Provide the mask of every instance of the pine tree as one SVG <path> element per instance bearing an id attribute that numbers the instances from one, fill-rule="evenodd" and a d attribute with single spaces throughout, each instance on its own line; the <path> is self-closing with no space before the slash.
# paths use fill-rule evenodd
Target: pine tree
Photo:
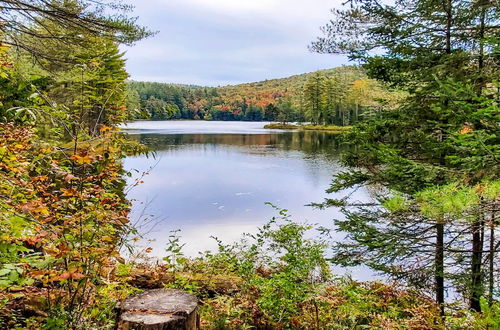
<path id="1" fill-rule="evenodd" d="M 324 114 L 324 100 L 323 96 L 324 92 L 324 78 L 321 74 L 317 73 L 308 80 L 305 85 L 303 90 L 305 103 L 306 103 L 306 118 L 314 124 L 324 123 L 325 119 Z"/>
<path id="2" fill-rule="evenodd" d="M 325 80 L 323 96 L 324 100 L 324 117 L 327 124 L 332 124 L 338 122 L 337 113 L 337 109 L 340 104 L 340 98 L 338 94 L 337 86 L 332 78 L 328 78 Z"/>
<path id="3" fill-rule="evenodd" d="M 485 180 L 498 180 L 498 141 L 495 122 L 498 118 L 498 105 L 493 88 L 494 76 L 500 66 L 495 50 L 498 46 L 499 8 L 495 1 L 482 0 L 476 1 L 441 0 L 399 1 L 392 6 L 376 0 L 348 1 L 348 9 L 335 11 L 335 18 L 324 29 L 326 37 L 318 39 L 312 46 L 316 51 L 330 53 L 346 53 L 364 63 L 369 75 L 410 92 L 410 96 L 398 109 L 374 114 L 367 123 L 361 125 L 348 138 L 355 148 L 344 157 L 345 163 L 364 170 L 338 175 L 332 191 L 363 183 L 378 183 L 412 201 L 423 191 L 456 182 L 466 186 L 475 186 Z M 462 265 L 468 259 L 466 292 L 472 309 L 480 310 L 479 302 L 483 285 L 481 262 L 484 242 L 484 213 L 476 214 L 468 224 L 466 232 L 472 237 L 460 254 L 453 253 L 449 241 L 459 225 L 442 217 L 422 217 L 419 209 L 411 213 L 420 220 L 412 222 L 409 216 L 402 218 L 382 217 L 378 219 L 362 211 L 349 212 L 351 229 L 340 221 L 341 228 L 352 233 L 353 247 L 366 248 L 391 257 L 382 261 L 397 264 L 396 260 L 410 259 L 416 255 L 431 262 L 424 269 L 433 269 L 436 300 L 443 307 L 446 275 L 451 281 L 453 274 L 447 274 L 447 263 L 452 262 L 454 266 Z M 417 235 L 417 241 L 428 242 L 433 251 L 403 248 L 413 236 Z M 407 278 L 412 276 L 412 268 L 403 262 L 396 269 L 403 269 Z M 370 243 L 368 238 L 385 238 L 380 244 Z M 391 273 L 387 266 L 379 265 L 374 267 Z M 383 55 L 372 55 L 372 50 L 383 50 Z M 473 137 L 482 142 L 473 145 Z M 353 263 L 357 256 L 353 251 L 351 255 Z M 469 140 L 468 145 L 461 144 L 461 140 Z M 422 230 L 412 231 L 414 225 Z M 340 246 L 340 253 L 348 251 Z M 456 269 L 450 265 L 449 273 Z M 433 240 L 428 240 L 431 231 Z"/>
<path id="4" fill-rule="evenodd" d="M 279 111 L 277 107 L 274 104 L 270 103 L 265 107 L 265 110 L 264 119 L 268 121 L 276 121 L 278 117 L 279 113 Z"/>

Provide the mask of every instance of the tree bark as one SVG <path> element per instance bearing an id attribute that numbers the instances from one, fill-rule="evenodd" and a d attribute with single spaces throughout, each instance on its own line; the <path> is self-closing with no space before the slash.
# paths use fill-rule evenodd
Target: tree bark
<path id="1" fill-rule="evenodd" d="M 438 220 L 436 231 L 435 269 L 436 300 L 439 305 L 441 317 L 445 315 L 444 306 L 444 220 Z M 453 10 L 452 0 L 444 0 L 444 9 L 446 13 L 445 42 L 445 50 L 446 54 L 451 54 L 452 50 L 452 45 L 451 41 L 452 37 L 451 31 L 453 19 Z M 446 165 L 445 154 L 441 154 L 441 165 Z M 444 139 L 443 135 L 441 132 L 441 143 Z M 444 105 L 448 106 L 448 101 L 446 100 Z"/>
<path id="2" fill-rule="evenodd" d="M 444 316 L 444 223 L 441 221 L 439 221 L 436 226 L 436 239 L 435 262 L 435 285 L 436 301 L 439 305 L 441 316 Z"/>
<path id="3" fill-rule="evenodd" d="M 485 87 L 484 66 L 484 47 L 485 27 L 485 23 L 487 7 L 487 3 L 485 1 L 481 1 L 478 6 L 481 6 L 480 22 L 479 33 L 479 52 L 478 63 L 479 77 L 477 81 L 477 85 L 478 95 L 481 95 L 484 87 Z"/>
<path id="4" fill-rule="evenodd" d="M 482 261 L 483 241 L 484 237 L 482 234 L 483 228 L 484 228 L 482 219 L 478 219 L 472 226 L 473 235 L 472 244 L 472 250 L 471 273 L 471 289 L 470 308 L 478 312 L 482 311 L 481 310 L 480 303 L 480 299 L 482 295 L 483 287 L 482 268 L 481 270 Z"/>
<path id="5" fill-rule="evenodd" d="M 490 224 L 490 235 L 489 250 L 490 248 L 489 255 L 489 282 L 488 291 L 489 294 L 488 301 L 490 307 L 493 303 L 494 285 L 494 270 L 495 248 L 495 211 L 497 210 L 493 209 Z"/>

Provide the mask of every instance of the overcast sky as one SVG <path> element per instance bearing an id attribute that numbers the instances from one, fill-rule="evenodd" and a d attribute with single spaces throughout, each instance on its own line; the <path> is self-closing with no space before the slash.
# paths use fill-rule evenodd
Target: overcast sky
<path id="1" fill-rule="evenodd" d="M 138 42 L 133 48 L 126 48 L 127 68 L 133 80 L 138 80 L 213 86 L 242 83 L 282 77 L 333 67 L 348 63 L 345 56 L 313 54 L 307 48 L 308 44 L 320 35 L 319 27 L 325 24 L 331 17 L 330 9 L 338 5 L 341 0 L 146 0 L 134 1 L 130 0 L 136 7 L 133 16 L 140 16 L 139 23 L 160 32 L 152 38 Z"/>

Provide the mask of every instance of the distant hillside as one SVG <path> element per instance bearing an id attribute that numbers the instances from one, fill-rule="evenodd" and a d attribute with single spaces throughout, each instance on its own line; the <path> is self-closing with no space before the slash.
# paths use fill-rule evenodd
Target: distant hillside
<path id="1" fill-rule="evenodd" d="M 354 66 L 344 66 L 335 68 L 297 75 L 285 78 L 218 87 L 205 87 L 201 86 L 132 81 L 128 83 L 128 108 L 131 119 L 140 118 L 146 118 L 158 120 L 175 119 L 238 120 L 257 121 L 261 120 L 276 121 L 308 121 L 328 123 L 346 124 L 346 120 L 351 123 L 354 118 L 358 119 L 360 106 L 375 105 L 365 98 L 369 91 L 360 92 L 352 89 L 362 87 L 378 94 L 385 91 L 380 85 L 369 79 L 361 68 Z M 349 109 L 349 117 L 344 113 L 340 119 L 339 111 L 345 111 L 348 102 L 355 102 L 356 106 L 356 114 L 351 115 Z M 358 102 L 352 98 L 356 93 L 364 98 Z M 376 98 L 374 94 L 372 100 Z"/>
<path id="2" fill-rule="evenodd" d="M 240 84 L 218 87 L 220 90 L 231 91 L 250 91 L 261 92 L 281 90 L 297 91 L 302 89 L 308 79 L 315 75 L 319 74 L 328 78 L 344 76 L 346 79 L 353 80 L 367 78 L 364 72 L 361 68 L 354 66 L 342 66 L 339 67 L 295 75 L 288 77 Z"/>
<path id="3" fill-rule="evenodd" d="M 356 80 L 366 78 L 363 70 L 358 67 L 352 66 L 344 66 L 335 68 L 296 75 L 285 78 L 275 79 L 256 82 L 233 85 L 218 88 L 220 93 L 228 97 L 237 99 L 238 97 L 256 99 L 264 106 L 270 102 L 276 97 L 276 94 L 285 94 L 292 97 L 299 96 L 299 94 L 308 80 L 312 77 L 319 74 L 327 78 L 331 78 L 335 77 L 352 82 Z"/>

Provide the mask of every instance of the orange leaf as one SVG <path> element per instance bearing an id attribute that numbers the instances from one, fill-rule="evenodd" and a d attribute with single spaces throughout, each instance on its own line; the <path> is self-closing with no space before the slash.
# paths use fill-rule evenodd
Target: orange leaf
<path id="1" fill-rule="evenodd" d="M 113 242 L 114 238 L 113 240 L 113 237 L 109 236 L 105 236 L 101 238 L 100 241 L 105 242 Z"/>
<path id="2" fill-rule="evenodd" d="M 67 197 L 75 196 L 76 192 L 72 189 L 68 189 L 62 188 L 60 190 L 62 193 L 62 195 L 60 196 Z"/>
<path id="3" fill-rule="evenodd" d="M 91 156 L 85 155 L 87 156 L 72 155 L 70 158 L 80 165 L 87 164 L 91 163 L 93 159 Z"/>
<path id="4" fill-rule="evenodd" d="M 67 271 L 61 274 L 62 275 L 52 277 L 51 280 L 52 281 L 60 281 L 75 280 L 79 280 L 85 277 L 85 275 L 77 272 L 69 272 Z"/>
<path id="5" fill-rule="evenodd" d="M 465 124 L 459 132 L 461 134 L 465 134 L 469 133 L 473 131 L 473 129 L 470 125 L 466 124 Z"/>
<path id="6" fill-rule="evenodd" d="M 71 279 L 75 280 L 79 280 L 85 277 L 85 275 L 80 273 L 74 272 L 76 273 L 71 273 L 70 275 Z"/>
<path id="7" fill-rule="evenodd" d="M 112 127 L 108 126 L 102 126 L 100 130 L 100 132 L 104 132 L 112 130 Z"/>

